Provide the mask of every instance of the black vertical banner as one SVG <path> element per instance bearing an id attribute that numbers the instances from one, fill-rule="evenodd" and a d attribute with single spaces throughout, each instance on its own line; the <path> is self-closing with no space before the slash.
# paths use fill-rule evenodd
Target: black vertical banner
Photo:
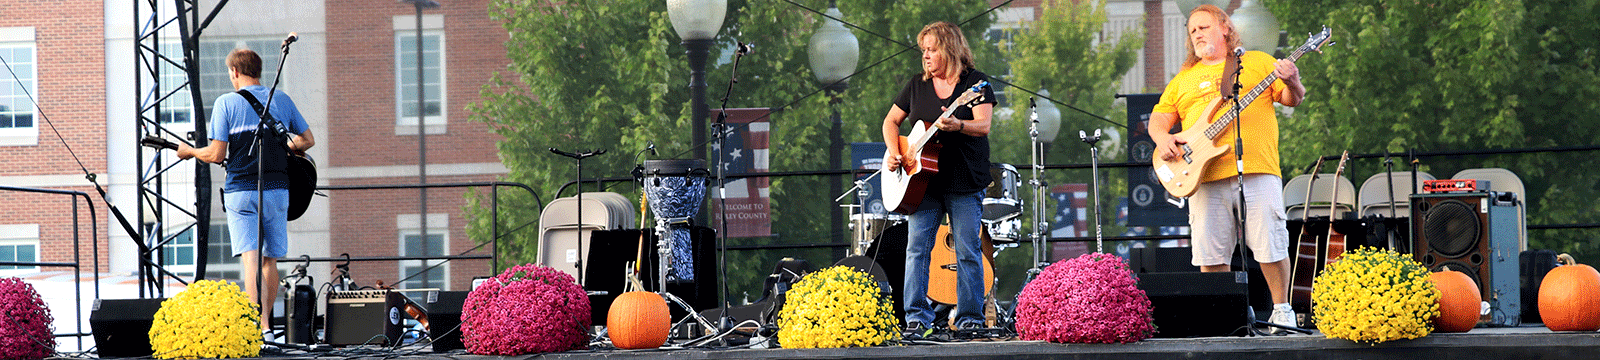
<path id="1" fill-rule="evenodd" d="M 1129 195 L 1128 226 L 1188 226 L 1187 207 L 1181 208 L 1177 204 L 1186 204 L 1186 199 L 1180 199 L 1170 196 L 1155 177 L 1151 167 L 1130 167 L 1128 171 Z M 1128 131 L 1129 161 L 1137 163 L 1151 163 L 1154 149 L 1154 144 L 1147 131 L 1152 109 L 1159 100 L 1161 93 L 1121 95 L 1126 98 L 1128 121 Z"/>

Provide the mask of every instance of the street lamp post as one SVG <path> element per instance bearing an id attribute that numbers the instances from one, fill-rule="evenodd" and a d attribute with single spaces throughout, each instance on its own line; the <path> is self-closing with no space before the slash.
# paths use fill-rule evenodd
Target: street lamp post
<path id="1" fill-rule="evenodd" d="M 422 10 L 440 7 L 438 3 L 432 0 L 401 0 L 413 5 L 415 9 L 415 30 L 417 93 L 417 101 L 416 105 L 417 117 L 419 185 L 427 184 L 426 163 L 425 94 L 423 32 Z M 422 185 L 419 189 L 419 239 L 422 251 L 426 254 L 428 248 L 427 199 L 427 188 Z M 427 275 L 422 275 L 423 287 L 432 286 Z"/>
<path id="2" fill-rule="evenodd" d="M 689 87 L 691 95 L 691 113 L 693 124 L 692 134 L 693 156 L 699 159 L 707 159 L 705 147 L 707 133 L 709 108 L 705 101 L 706 81 L 706 66 L 710 48 L 721 27 L 726 14 L 727 0 L 666 0 L 670 21 L 685 47 L 691 72 Z"/>
<path id="3" fill-rule="evenodd" d="M 859 60 L 859 44 L 857 38 L 837 20 L 843 17 L 835 2 L 831 2 L 830 7 L 824 14 L 835 19 L 823 19 L 822 24 L 810 39 L 808 51 L 811 67 L 818 81 L 822 83 L 830 97 L 829 105 L 832 111 L 830 135 L 829 166 L 834 169 L 845 169 L 842 159 L 843 138 L 841 113 L 839 106 L 841 102 L 840 95 L 848 86 L 848 77 L 855 71 Z M 831 230 L 833 243 L 840 243 L 843 239 L 843 233 L 839 230 L 844 228 L 843 212 L 833 211 Z M 843 191 L 841 179 L 836 177 L 830 181 L 830 194 L 837 196 Z"/>

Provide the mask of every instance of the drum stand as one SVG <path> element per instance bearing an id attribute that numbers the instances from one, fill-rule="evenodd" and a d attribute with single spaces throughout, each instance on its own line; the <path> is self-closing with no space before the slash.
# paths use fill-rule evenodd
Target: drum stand
<path id="1" fill-rule="evenodd" d="M 670 256 L 674 251 L 675 246 L 671 237 L 671 227 L 675 225 L 687 225 L 691 223 L 693 217 L 682 217 L 662 218 L 658 217 L 656 221 L 657 246 L 658 250 L 657 269 L 657 293 L 669 302 L 674 303 L 683 308 L 687 312 L 689 317 L 693 319 L 706 331 L 711 332 L 718 327 L 702 316 L 684 300 L 667 291 L 668 275 L 672 268 L 669 264 L 671 260 Z"/>
<path id="2" fill-rule="evenodd" d="M 848 256 L 864 256 L 870 245 L 871 239 L 866 236 L 867 232 L 865 218 L 867 201 L 871 191 L 870 180 L 882 172 L 876 171 L 871 175 L 862 179 L 854 180 L 854 187 L 837 196 L 834 202 L 840 202 L 854 192 L 858 200 L 856 205 L 842 204 L 838 206 L 849 209 L 853 225 L 852 237 L 853 243 Z"/>

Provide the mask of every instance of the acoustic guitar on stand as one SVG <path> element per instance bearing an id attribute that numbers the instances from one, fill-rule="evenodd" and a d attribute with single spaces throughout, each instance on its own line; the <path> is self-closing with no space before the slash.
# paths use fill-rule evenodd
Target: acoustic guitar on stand
<path id="1" fill-rule="evenodd" d="M 1201 181 L 1201 175 L 1208 164 L 1231 150 L 1231 145 L 1225 140 L 1219 138 L 1231 125 L 1238 115 L 1224 98 L 1219 98 L 1213 100 L 1201 120 L 1217 119 L 1206 126 L 1197 126 L 1205 123 L 1197 122 L 1195 126 L 1186 129 L 1175 135 L 1189 142 L 1179 145 L 1183 151 L 1180 155 L 1169 160 L 1163 160 L 1159 148 L 1154 153 L 1152 166 L 1157 178 L 1170 195 L 1181 198 L 1192 195 Z M 1324 26 L 1321 32 L 1312 36 L 1285 59 L 1296 61 L 1308 51 L 1320 51 L 1321 47 L 1329 43 L 1331 36 L 1329 27 Z M 1250 104 L 1279 78 L 1275 75 L 1270 74 L 1247 93 L 1238 97 L 1239 104 Z"/>
<path id="2" fill-rule="evenodd" d="M 914 213 L 920 204 L 929 181 L 939 171 L 938 167 L 940 144 L 930 142 L 938 132 L 929 121 L 918 120 L 913 126 L 909 135 L 898 137 L 900 154 L 885 152 L 886 159 L 895 155 L 901 155 L 903 160 L 901 167 L 894 169 L 883 167 L 881 184 L 884 204 L 896 213 L 909 214 Z M 969 106 L 984 99 L 983 90 L 990 85 L 987 81 L 980 81 L 956 98 L 939 118 L 949 117 L 960 107 Z"/>

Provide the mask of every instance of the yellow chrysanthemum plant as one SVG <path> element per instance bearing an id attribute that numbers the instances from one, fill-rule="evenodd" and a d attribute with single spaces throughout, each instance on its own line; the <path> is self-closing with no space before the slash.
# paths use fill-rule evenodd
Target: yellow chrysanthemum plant
<path id="1" fill-rule="evenodd" d="M 263 339 L 259 325 L 259 309 L 237 285 L 227 281 L 211 280 L 201 280 L 190 284 L 185 290 L 164 301 L 154 317 L 149 335 L 154 357 L 164 359 L 233 358 L 258 357 Z"/>
<path id="2" fill-rule="evenodd" d="M 1432 319 L 1439 315 L 1438 300 L 1441 294 L 1429 279 L 1429 270 L 1410 257 L 1391 250 L 1364 247 L 1348 252 L 1315 277 L 1313 285 L 1314 318 L 1320 331 L 1328 338 L 1337 338 L 1374 344 L 1393 340 L 1421 338 L 1433 332 Z"/>
<path id="3" fill-rule="evenodd" d="M 871 276 L 855 268 L 847 266 L 834 266 L 806 275 L 787 292 L 785 306 L 780 310 L 778 322 L 778 341 L 784 348 L 830 348 L 876 346 L 900 337 L 898 320 L 894 315 L 892 303 Z"/>

